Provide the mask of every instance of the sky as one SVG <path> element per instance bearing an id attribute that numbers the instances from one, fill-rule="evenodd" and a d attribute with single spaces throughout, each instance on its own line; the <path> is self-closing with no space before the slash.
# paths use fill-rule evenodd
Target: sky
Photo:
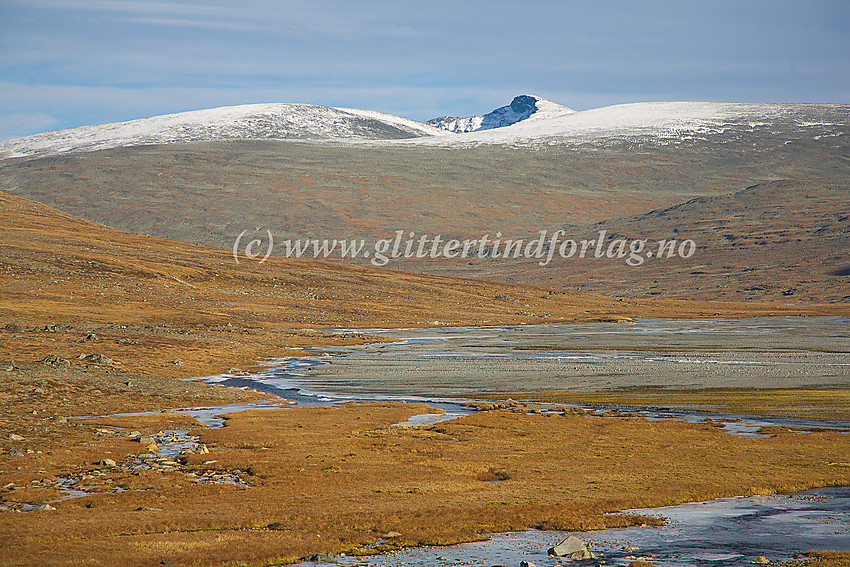
<path id="1" fill-rule="evenodd" d="M 850 103 L 850 2 L 839 0 L 568 1 L 434 0 L 211 0 L 163 1 L 121 0 L 0 0 L 0 141 L 59 128 L 112 122 L 204 108 L 263 102 L 299 102 L 376 110 L 420 120 L 446 115 L 461 116 L 484 113 L 509 103 L 516 94 L 534 94 L 578 110 L 629 102 L 699 100 L 746 102 Z"/>

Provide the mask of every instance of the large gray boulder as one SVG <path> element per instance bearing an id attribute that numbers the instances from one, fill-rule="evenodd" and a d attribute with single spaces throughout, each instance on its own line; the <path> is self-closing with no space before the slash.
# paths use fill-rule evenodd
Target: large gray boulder
<path id="1" fill-rule="evenodd" d="M 586 544 L 578 538 L 574 536 L 570 536 L 548 550 L 548 554 L 556 557 L 574 560 L 582 560 L 595 558 L 594 554 L 588 550 Z"/>

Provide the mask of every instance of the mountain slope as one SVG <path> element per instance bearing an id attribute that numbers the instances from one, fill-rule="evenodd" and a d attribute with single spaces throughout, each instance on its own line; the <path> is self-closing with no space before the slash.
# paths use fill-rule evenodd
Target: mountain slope
<path id="1" fill-rule="evenodd" d="M 639 262 L 628 264 L 620 257 L 597 257 L 592 253 L 582 260 L 575 256 L 565 259 L 556 254 L 548 265 L 540 267 L 537 260 L 520 259 L 511 261 L 476 260 L 479 277 L 492 280 L 531 283 L 587 292 L 642 297 L 736 300 L 772 300 L 796 304 L 813 300 L 850 304 L 850 260 L 845 252 L 850 248 L 850 201 L 847 179 L 812 179 L 762 182 L 728 195 L 705 196 L 633 216 L 624 216 L 578 226 L 564 226 L 564 239 L 595 239 L 604 230 L 606 248 L 619 239 L 647 241 Z M 695 248 L 691 257 L 658 258 L 660 240 L 693 241 Z M 456 276 L 468 270 L 469 266 L 431 262 L 428 272 Z M 400 268 L 414 269 L 410 264 Z"/>
<path id="2" fill-rule="evenodd" d="M 87 325 L 129 325 L 220 326 L 231 322 L 241 328 L 284 329 L 308 326 L 357 327 L 398 326 L 441 323 L 461 325 L 593 320 L 617 315 L 688 316 L 717 311 L 731 315 L 803 312 L 776 305 L 697 302 L 691 303 L 647 299 L 626 302 L 607 297 L 556 291 L 537 287 L 466 280 L 317 261 L 269 257 L 267 261 L 235 261 L 231 251 L 127 233 L 75 217 L 39 203 L 0 191 L 0 267 L 0 323 L 53 324 L 87 321 Z"/>
<path id="3" fill-rule="evenodd" d="M 488 114 L 463 117 L 444 116 L 426 121 L 425 123 L 450 132 L 462 133 L 506 127 L 531 118 L 539 119 L 548 118 L 574 113 L 576 111 L 541 98 L 530 95 L 519 95 L 513 99 L 510 104 L 496 109 Z"/>
<path id="4" fill-rule="evenodd" d="M 558 115 L 542 109 L 509 126 L 466 133 L 454 133 L 370 111 L 277 104 L 271 118 L 250 107 L 235 107 L 91 128 L 98 136 L 72 138 L 73 130 L 42 135 L 57 149 L 160 140 L 161 145 L 75 152 L 49 157 L 4 160 L 0 165 L 0 189 L 127 231 L 229 249 L 241 232 L 262 227 L 275 233 L 275 240 L 360 238 L 370 245 L 399 231 L 464 240 L 499 233 L 507 240 L 568 227 L 579 238 L 593 238 L 596 223 L 631 238 L 689 238 L 704 246 L 692 260 L 676 268 L 674 281 L 666 270 L 672 263 L 626 268 L 621 263 L 573 262 L 545 267 L 514 261 L 399 259 L 388 266 L 416 272 L 541 284 L 573 290 L 583 288 L 638 296 L 847 301 L 840 272 L 847 265 L 834 250 L 846 247 L 847 226 L 835 223 L 850 212 L 848 173 L 850 105 L 694 103 L 635 103 Z M 235 138 L 280 135 L 268 125 L 274 120 L 302 123 L 304 136 L 352 134 L 345 142 L 307 144 Z M 638 216 L 701 198 L 724 197 L 712 211 L 691 202 L 673 224 Z M 699 220 L 734 213 L 727 237 L 718 240 Z M 752 246 L 743 246 L 747 232 L 768 235 Z M 175 144 L 165 143 L 177 135 L 209 141 Z M 391 134 L 437 133 L 406 139 L 388 139 Z M 36 147 L 37 136 L 8 143 Z M 772 267 L 760 268 L 759 254 L 767 256 Z M 370 125 L 365 134 L 354 132 L 352 125 Z M 830 223 L 828 231 L 810 223 Z M 758 184 L 760 191 L 740 192 Z M 357 258 L 367 266 L 372 258 Z"/>
<path id="5" fill-rule="evenodd" d="M 823 197 L 836 213 L 849 213 L 846 106 L 808 105 L 767 105 L 764 118 L 747 120 L 742 111 L 757 112 L 751 105 L 732 105 L 725 120 L 708 133 L 677 138 L 615 137 L 619 125 L 640 124 L 634 116 L 642 109 L 651 115 L 643 123 L 697 125 L 694 108 L 702 108 L 707 121 L 724 105 L 691 103 L 616 107 L 538 121 L 542 124 L 577 119 L 586 126 L 608 122 L 614 134 L 594 139 L 560 137 L 528 143 L 462 143 L 463 139 L 503 133 L 533 125 L 534 118 L 496 130 L 442 136 L 453 143 L 433 145 L 434 137 L 395 142 L 312 144 L 241 140 L 122 148 L 24 160 L 8 160 L 0 165 L 0 189 L 124 230 L 230 249 L 239 233 L 259 227 L 273 231 L 276 243 L 291 239 L 364 239 L 370 244 L 400 231 L 464 240 L 502 232 L 504 239 L 521 238 L 569 226 L 577 238 L 594 238 L 593 223 L 608 220 L 609 235 L 616 231 L 630 238 L 670 238 L 677 227 L 682 237 L 713 244 L 680 267 L 677 285 L 656 286 L 671 262 L 631 269 L 616 261 L 610 269 L 625 272 L 595 280 L 593 290 L 615 289 L 623 295 L 677 297 L 786 299 L 781 293 L 795 286 L 793 301 L 841 301 L 840 281 L 821 272 L 808 283 L 802 281 L 814 267 L 807 261 L 822 262 L 832 270 L 842 268 L 824 239 L 812 239 L 801 264 L 788 237 L 773 231 L 763 244 L 725 259 L 731 248 L 703 231 L 701 209 L 689 206 L 690 215 L 652 231 L 650 222 L 638 223 L 628 218 L 683 203 L 695 198 L 727 196 L 751 186 L 783 180 L 798 182 L 793 190 L 770 184 L 743 212 L 763 211 L 762 229 L 781 228 L 786 220 L 812 221 L 813 215 L 790 207 L 798 193 Z M 412 258 L 393 261 L 388 267 L 418 272 L 541 284 L 572 290 L 589 283 L 590 272 L 605 271 L 601 262 L 568 262 L 561 268 L 473 259 L 451 261 Z M 751 286 L 741 269 L 758 259 L 758 251 L 768 252 L 775 268 L 758 273 L 760 282 Z M 710 253 L 713 275 L 698 267 L 704 254 Z M 828 179 L 829 192 L 808 180 Z M 728 211 L 736 211 L 736 197 L 725 200 Z M 730 235 L 745 233 L 745 224 L 739 224 Z M 605 281 L 621 282 L 608 288 Z"/>

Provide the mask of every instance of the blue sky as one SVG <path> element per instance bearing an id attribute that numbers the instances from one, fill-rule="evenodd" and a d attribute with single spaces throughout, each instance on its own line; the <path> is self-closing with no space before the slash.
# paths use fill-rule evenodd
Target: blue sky
<path id="1" fill-rule="evenodd" d="M 806 0 L 618 1 L 540 1 L 536 2 L 409 0 L 246 0 L 166 1 L 104 0 L 0 0 L 0 140 L 48 130 L 226 105 L 262 102 L 301 102 L 378 110 L 421 120 L 437 116 L 483 113 L 508 103 L 515 94 L 533 93 L 579 110 L 626 102 L 692 100 L 850 103 L 850 2 Z"/>

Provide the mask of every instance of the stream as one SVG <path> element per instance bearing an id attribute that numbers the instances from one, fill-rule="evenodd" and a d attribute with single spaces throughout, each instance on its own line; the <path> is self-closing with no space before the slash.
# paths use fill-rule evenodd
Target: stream
<path id="1" fill-rule="evenodd" d="M 464 404 L 486 394 L 509 400 L 511 395 L 550 391 L 600 391 L 634 387 L 714 388 L 729 387 L 770 388 L 850 388 L 850 319 L 843 317 L 780 317 L 733 320 L 679 320 L 645 319 L 633 324 L 613 323 L 564 324 L 506 327 L 403 329 L 358 329 L 362 332 L 401 338 L 398 342 L 361 345 L 342 350 L 306 349 L 304 356 L 267 360 L 262 371 L 204 377 L 203 381 L 236 388 L 249 388 L 277 395 L 285 401 L 176 410 L 215 428 L 224 425 L 222 414 L 260 408 L 324 406 L 348 402 L 391 401 L 426 403 L 446 413 L 415 416 L 397 426 L 423 426 L 473 413 Z M 576 534 L 599 556 L 588 564 L 626 565 L 640 557 L 657 566 L 748 565 L 761 555 L 772 561 L 787 560 L 812 549 L 850 550 L 850 487 L 838 487 L 797 494 L 734 498 L 632 512 L 669 518 L 665 527 L 642 527 Z M 448 547 L 412 549 L 368 558 L 339 558 L 340 563 L 361 566 L 518 565 L 522 560 L 549 566 L 570 561 L 548 557 L 545 551 L 570 534 L 531 530 L 525 532 L 493 535 L 487 541 Z M 761 426 L 772 425 L 850 429 L 850 422 L 780 418 L 754 418 L 661 408 L 590 408 L 585 409 L 596 416 L 609 409 L 634 411 L 650 419 L 719 420 L 729 434 L 758 437 Z M 548 405 L 536 404 L 544 413 Z"/>

